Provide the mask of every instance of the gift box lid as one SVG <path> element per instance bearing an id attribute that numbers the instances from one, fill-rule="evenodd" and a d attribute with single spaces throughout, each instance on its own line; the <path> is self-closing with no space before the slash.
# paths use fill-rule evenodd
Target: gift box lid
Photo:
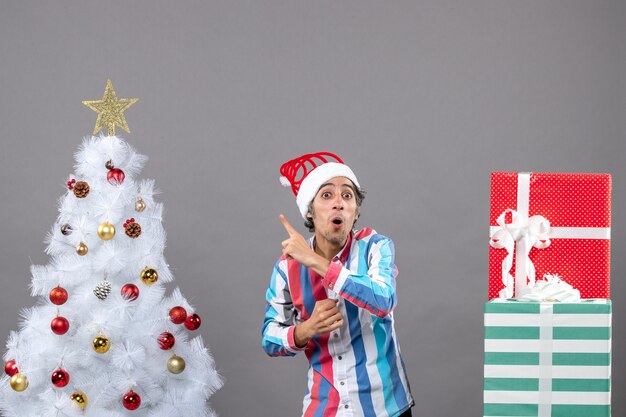
<path id="1" fill-rule="evenodd" d="M 542 215 L 550 221 L 552 227 L 611 227 L 611 194 L 612 180 L 610 174 L 602 173 L 529 173 L 528 217 L 535 215 Z M 507 209 L 513 209 L 518 210 L 518 187 L 519 173 L 513 172 L 492 172 L 491 177 L 490 226 L 496 226 L 498 217 Z"/>

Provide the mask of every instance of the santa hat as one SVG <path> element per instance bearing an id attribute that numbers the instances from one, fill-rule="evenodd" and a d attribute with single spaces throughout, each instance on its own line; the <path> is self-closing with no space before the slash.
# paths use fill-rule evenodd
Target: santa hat
<path id="1" fill-rule="evenodd" d="M 309 210 L 309 206 L 321 186 L 327 181 L 336 177 L 346 177 L 352 181 L 357 187 L 360 187 L 355 175 L 351 169 L 347 166 L 339 156 L 328 152 L 317 152 L 319 153 L 306 154 L 285 163 L 280 167 L 281 176 L 280 181 L 283 186 L 290 186 L 296 198 L 297 205 L 302 216 L 305 220 Z"/>

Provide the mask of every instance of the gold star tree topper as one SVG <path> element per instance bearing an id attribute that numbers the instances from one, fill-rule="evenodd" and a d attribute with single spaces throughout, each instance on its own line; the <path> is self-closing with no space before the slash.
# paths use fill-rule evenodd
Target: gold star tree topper
<path id="1" fill-rule="evenodd" d="M 95 127 L 93 133 L 94 135 L 106 126 L 108 129 L 108 136 L 115 136 L 115 127 L 118 126 L 129 134 L 130 131 L 123 112 L 138 101 L 138 98 L 131 98 L 119 99 L 117 96 L 110 80 L 108 80 L 106 86 L 104 94 L 101 100 L 86 101 L 82 101 L 83 104 L 98 113 Z"/>

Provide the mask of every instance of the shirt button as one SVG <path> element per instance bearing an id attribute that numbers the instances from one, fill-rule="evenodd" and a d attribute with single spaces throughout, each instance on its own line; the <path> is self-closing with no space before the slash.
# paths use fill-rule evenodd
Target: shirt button
<path id="1" fill-rule="evenodd" d="M 347 404 L 343 407 L 346 409 L 350 408 L 349 407 L 349 405 Z"/>
<path id="2" fill-rule="evenodd" d="M 339 336 L 336 332 L 334 335 L 335 338 L 338 338 Z"/>
<path id="3" fill-rule="evenodd" d="M 345 385 L 345 383 L 346 382 L 342 381 L 341 380 L 340 385 L 344 386 L 342 385 Z"/>
<path id="4" fill-rule="evenodd" d="M 342 360 L 342 356 L 338 356 L 338 360 Z"/>

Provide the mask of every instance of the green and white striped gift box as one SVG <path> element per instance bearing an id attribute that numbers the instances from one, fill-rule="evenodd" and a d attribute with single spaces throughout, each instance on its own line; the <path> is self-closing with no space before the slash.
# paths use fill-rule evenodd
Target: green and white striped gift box
<path id="1" fill-rule="evenodd" d="M 575 303 L 526 302 L 496 299 L 485 304 L 484 410 L 484 416 L 517 417 L 610 417 L 611 342 L 611 300 L 585 300 Z"/>

